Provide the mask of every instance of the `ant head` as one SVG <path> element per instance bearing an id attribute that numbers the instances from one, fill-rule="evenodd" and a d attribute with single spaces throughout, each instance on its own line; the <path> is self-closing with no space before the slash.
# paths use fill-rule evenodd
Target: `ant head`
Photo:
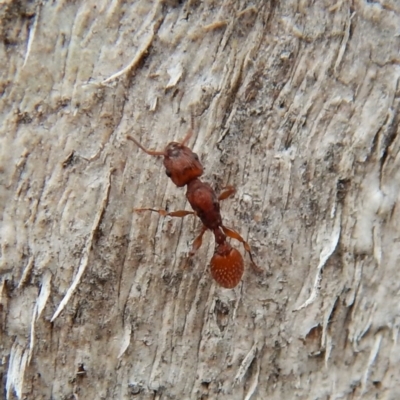
<path id="1" fill-rule="evenodd" d="M 170 142 L 167 146 L 164 152 L 164 164 L 167 176 L 171 178 L 175 185 L 179 187 L 183 187 L 191 181 L 199 177 L 203 174 L 203 167 L 196 153 L 192 152 L 191 149 L 184 145 L 176 142 Z"/>
<path id="2" fill-rule="evenodd" d="M 226 241 L 225 243 L 217 246 L 214 255 L 211 260 L 211 274 L 215 281 L 221 286 L 225 288 L 233 288 L 238 285 L 242 277 L 244 270 L 244 264 L 242 256 L 239 251 L 231 247 Z"/>

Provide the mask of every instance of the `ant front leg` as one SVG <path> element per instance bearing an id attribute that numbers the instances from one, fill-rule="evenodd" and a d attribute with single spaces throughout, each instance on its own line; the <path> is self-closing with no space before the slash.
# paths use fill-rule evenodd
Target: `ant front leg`
<path id="1" fill-rule="evenodd" d="M 243 243 L 245 249 L 248 253 L 250 257 L 252 265 L 254 271 L 258 273 L 263 272 L 263 269 L 257 266 L 254 261 L 252 255 L 250 246 L 242 237 L 238 232 L 230 228 L 228 228 L 224 226 L 222 226 L 222 228 L 225 234 L 229 237 L 237 240 L 242 243 Z"/>
<path id="2" fill-rule="evenodd" d="M 220 201 L 224 200 L 228 198 L 232 195 L 236 193 L 236 189 L 234 186 L 228 185 L 230 186 L 226 186 L 223 191 L 222 191 L 218 197 L 219 202 Z"/>
<path id="3" fill-rule="evenodd" d="M 188 215 L 196 215 L 196 213 L 192 211 L 181 210 L 170 212 L 169 212 L 166 210 L 159 209 L 145 208 L 141 208 L 139 209 L 135 209 L 136 212 L 140 212 L 147 211 L 157 212 L 159 215 L 163 216 L 180 217 L 184 217 Z"/>

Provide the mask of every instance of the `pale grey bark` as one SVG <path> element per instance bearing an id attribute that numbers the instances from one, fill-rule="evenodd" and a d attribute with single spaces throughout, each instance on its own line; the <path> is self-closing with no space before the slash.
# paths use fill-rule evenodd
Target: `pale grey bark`
<path id="1" fill-rule="evenodd" d="M 51 399 L 267 399 L 397 399 L 400 392 L 398 331 L 400 322 L 398 265 L 400 232 L 398 123 L 400 60 L 400 4 L 394 0 L 314 1 L 300 0 L 210 1 L 85 1 L 31 2 L 6 0 L 0 3 L 0 163 L 1 252 L 0 257 L 1 360 L 2 388 L 5 398 Z M 184 268 L 186 255 L 201 225 L 195 218 L 173 219 L 132 211 L 138 207 L 186 209 L 185 190 L 176 188 L 165 175 L 161 159 L 147 155 L 125 140 L 126 132 L 136 137 L 148 148 L 162 149 L 168 142 L 184 137 L 193 112 L 197 134 L 190 142 L 205 166 L 204 178 L 218 190 L 228 184 L 237 186 L 237 195 L 221 205 L 225 223 L 238 229 L 251 244 L 258 264 L 266 271 L 261 277 L 252 273 L 247 254 L 245 277 L 235 290 L 220 289 L 212 280 L 207 267 L 215 245 L 209 233 L 190 268 Z"/>

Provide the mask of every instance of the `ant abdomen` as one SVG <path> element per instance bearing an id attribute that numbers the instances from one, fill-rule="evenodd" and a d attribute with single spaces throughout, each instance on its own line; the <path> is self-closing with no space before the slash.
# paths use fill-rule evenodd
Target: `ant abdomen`
<path id="1" fill-rule="evenodd" d="M 230 289 L 236 287 L 241 280 L 244 270 L 244 264 L 242 256 L 239 251 L 232 247 L 227 242 L 222 245 L 218 246 L 211 260 L 211 266 L 210 271 L 214 280 L 222 287 Z"/>

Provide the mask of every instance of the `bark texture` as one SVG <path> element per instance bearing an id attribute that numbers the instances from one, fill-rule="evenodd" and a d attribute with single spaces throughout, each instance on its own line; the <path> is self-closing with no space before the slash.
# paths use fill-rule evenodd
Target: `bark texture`
<path id="1" fill-rule="evenodd" d="M 400 392 L 399 369 L 400 283 L 398 261 L 400 253 L 399 152 L 400 3 L 395 0 L 281 0 L 93 1 L 32 2 L 4 0 L 0 2 L 0 252 L 0 321 L 1 389 L 7 399 L 397 399 Z M 194 217 L 164 218 L 154 213 L 134 213 L 133 208 L 151 207 L 175 210 L 187 208 L 184 189 L 177 189 L 164 174 L 161 159 L 147 155 L 125 139 L 126 132 L 138 138 L 147 148 L 162 149 L 167 143 L 184 137 L 193 112 L 197 132 L 190 142 L 205 167 L 204 179 L 218 190 L 227 185 L 237 186 L 236 198 L 222 202 L 223 222 L 238 229 L 252 246 L 256 260 L 266 273 L 253 275 L 247 254 L 245 277 L 235 290 L 222 289 L 213 282 L 207 266 L 215 245 L 209 233 L 190 268 L 184 268 L 186 255 L 201 225 Z"/>

